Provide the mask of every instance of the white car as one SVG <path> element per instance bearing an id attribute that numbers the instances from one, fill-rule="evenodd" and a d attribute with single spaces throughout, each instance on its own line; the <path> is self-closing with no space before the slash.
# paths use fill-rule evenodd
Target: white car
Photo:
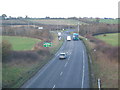
<path id="1" fill-rule="evenodd" d="M 67 41 L 71 41 L 71 36 L 67 36 Z"/>
<path id="2" fill-rule="evenodd" d="M 67 54 L 65 53 L 60 53 L 59 58 L 60 59 L 66 59 L 67 58 Z"/>

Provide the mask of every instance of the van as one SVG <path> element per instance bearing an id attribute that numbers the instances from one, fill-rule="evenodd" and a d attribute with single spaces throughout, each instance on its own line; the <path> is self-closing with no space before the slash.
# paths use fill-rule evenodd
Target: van
<path id="1" fill-rule="evenodd" d="M 71 41 L 71 36 L 67 36 L 67 41 Z"/>

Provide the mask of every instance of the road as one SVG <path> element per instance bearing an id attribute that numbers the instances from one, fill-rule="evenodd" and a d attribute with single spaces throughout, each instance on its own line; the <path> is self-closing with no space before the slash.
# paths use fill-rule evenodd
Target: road
<path id="1" fill-rule="evenodd" d="M 84 45 L 81 40 L 77 41 L 66 41 L 66 39 L 63 45 L 55 55 L 55 57 L 51 60 L 34 76 L 23 85 L 22 88 L 90 88 L 89 83 L 89 75 L 88 64 L 88 60 L 86 50 Z M 67 52 L 68 58 L 64 60 L 59 60 L 58 56 L 60 52 Z M 64 32 L 64 37 L 65 37 L 69 34 L 65 33 Z"/>

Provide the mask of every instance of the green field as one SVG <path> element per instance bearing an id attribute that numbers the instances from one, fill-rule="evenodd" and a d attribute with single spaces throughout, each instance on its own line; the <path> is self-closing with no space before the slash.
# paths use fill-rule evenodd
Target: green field
<path id="1" fill-rule="evenodd" d="M 99 39 L 100 39 L 113 46 L 120 46 L 120 44 L 118 42 L 118 35 L 120 35 L 120 33 L 114 33 L 112 34 L 106 34 L 106 36 L 102 35 L 100 35 L 94 36 Z"/>
<path id="2" fill-rule="evenodd" d="M 30 20 L 31 22 L 44 24 L 57 25 L 77 25 L 79 21 L 79 24 L 87 24 L 85 23 L 77 20 L 69 19 L 38 19 L 36 20 Z"/>
<path id="3" fill-rule="evenodd" d="M 98 22 L 102 23 L 113 24 L 118 24 L 118 19 L 99 19 L 100 21 Z M 96 21 L 96 19 L 94 18 L 92 19 L 88 19 L 88 21 Z M 119 23 L 120 23 L 120 22 L 119 21 Z"/>
<path id="4" fill-rule="evenodd" d="M 104 23 L 113 24 L 118 24 L 118 19 L 100 19 L 100 23 Z"/>
<path id="5" fill-rule="evenodd" d="M 8 40 L 12 45 L 12 49 L 17 51 L 22 50 L 31 50 L 37 42 L 40 42 L 41 40 L 33 38 L 22 37 L 14 36 L 3 36 L 2 39 L 4 40 Z"/>

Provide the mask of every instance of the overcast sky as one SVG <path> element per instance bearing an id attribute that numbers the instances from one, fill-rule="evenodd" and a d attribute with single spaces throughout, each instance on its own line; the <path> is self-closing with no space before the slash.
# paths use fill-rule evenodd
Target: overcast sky
<path id="1" fill-rule="evenodd" d="M 19 16 L 25 17 L 27 14 L 30 17 L 47 17 L 45 16 L 54 17 L 86 17 L 98 17 L 102 18 L 106 17 L 113 18 L 117 18 L 118 16 L 118 1 L 120 0 L 2 0 L 0 3 L 0 11 L 1 15 L 4 14 L 6 14 L 8 16 L 18 17 Z"/>

